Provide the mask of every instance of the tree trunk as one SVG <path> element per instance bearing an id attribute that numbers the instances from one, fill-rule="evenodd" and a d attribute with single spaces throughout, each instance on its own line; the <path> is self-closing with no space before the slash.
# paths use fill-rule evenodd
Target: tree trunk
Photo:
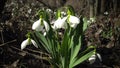
<path id="1" fill-rule="evenodd" d="M 101 0 L 101 13 L 104 13 L 105 9 L 105 0 Z"/>
<path id="2" fill-rule="evenodd" d="M 113 0 L 113 7 L 115 13 L 117 10 L 117 0 Z"/>
<path id="3" fill-rule="evenodd" d="M 90 18 L 94 17 L 94 0 L 89 0 L 90 10 Z"/>
<path id="4" fill-rule="evenodd" d="M 96 0 L 95 5 L 95 16 L 98 15 L 98 0 Z"/>

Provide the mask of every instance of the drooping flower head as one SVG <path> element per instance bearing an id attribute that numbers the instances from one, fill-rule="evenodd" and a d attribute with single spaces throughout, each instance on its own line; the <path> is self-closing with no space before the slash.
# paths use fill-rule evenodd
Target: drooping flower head
<path id="1" fill-rule="evenodd" d="M 32 39 L 31 39 L 29 34 L 31 33 L 28 33 L 27 36 L 28 38 L 21 43 L 21 49 L 22 51 L 25 47 L 26 49 L 26 46 L 32 44 L 37 48 L 38 48 L 38 46 L 36 42 Z"/>
<path id="2" fill-rule="evenodd" d="M 96 60 L 97 58 L 101 63 L 102 60 L 101 55 L 98 53 L 94 54 L 87 60 L 91 63 L 89 64 L 93 64 Z"/>
<path id="3" fill-rule="evenodd" d="M 54 23 L 54 24 L 53 28 L 56 29 L 60 29 L 61 28 L 66 29 L 67 27 L 67 23 L 65 22 L 67 18 L 68 17 L 61 18 L 59 17 Z"/>
<path id="4" fill-rule="evenodd" d="M 50 28 L 48 23 L 45 18 L 46 17 L 44 12 L 42 10 L 39 15 L 40 15 L 40 19 L 33 23 L 35 24 L 32 25 L 32 29 L 38 31 L 42 31 L 45 26 L 45 30 L 48 31 L 49 31 Z"/>
<path id="5" fill-rule="evenodd" d="M 38 45 L 37 44 L 33 39 L 29 38 L 25 40 L 21 43 L 21 49 L 22 51 L 25 47 L 26 49 L 26 46 L 32 44 L 37 48 L 38 48 Z"/>
<path id="6" fill-rule="evenodd" d="M 65 29 L 67 28 L 67 24 L 66 21 L 67 17 L 63 17 L 62 19 L 61 15 L 61 11 L 59 10 L 57 10 L 56 16 L 57 20 L 55 21 L 54 22 L 53 29 L 56 29 L 54 30 L 62 28 Z"/>
<path id="7" fill-rule="evenodd" d="M 79 18 L 75 16 L 75 13 L 72 6 L 68 6 L 67 11 L 68 17 L 67 15 L 68 19 L 69 20 L 67 20 L 69 24 L 72 28 L 76 28 L 76 27 L 80 22 Z"/>

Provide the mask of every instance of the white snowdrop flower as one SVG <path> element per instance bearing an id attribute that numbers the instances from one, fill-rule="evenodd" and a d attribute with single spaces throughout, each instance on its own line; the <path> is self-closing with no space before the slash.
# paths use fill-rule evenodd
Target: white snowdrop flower
<path id="1" fill-rule="evenodd" d="M 62 15 L 66 15 L 66 14 L 63 10 L 61 13 Z"/>
<path id="2" fill-rule="evenodd" d="M 96 55 L 95 54 L 91 56 L 88 60 L 90 63 L 90 64 L 94 63 L 96 59 Z"/>
<path id="3" fill-rule="evenodd" d="M 90 18 L 91 23 L 92 22 L 96 22 L 95 18 Z"/>
<path id="4" fill-rule="evenodd" d="M 101 61 L 100 62 L 102 61 L 101 55 L 98 53 L 93 55 L 88 59 L 91 65 L 92 64 L 96 61 L 96 57 L 97 58 Z"/>
<path id="5" fill-rule="evenodd" d="M 41 19 L 40 19 L 35 22 L 34 23 L 32 26 L 32 29 L 38 31 L 42 31 L 45 26 L 46 31 L 49 31 L 49 27 L 48 23 L 44 20 L 43 19 L 43 23 Z"/>
<path id="6" fill-rule="evenodd" d="M 106 15 L 110 14 L 106 11 L 106 12 L 103 13 Z"/>
<path id="7" fill-rule="evenodd" d="M 66 28 L 67 28 L 67 23 L 65 22 L 67 18 L 67 17 L 62 18 L 62 20 L 60 17 L 54 22 L 53 29 Z"/>
<path id="8" fill-rule="evenodd" d="M 37 48 L 38 48 L 37 43 L 32 39 L 29 38 L 25 40 L 21 43 L 21 50 L 22 50 L 28 45 L 32 44 Z"/>
<path id="9" fill-rule="evenodd" d="M 89 21 L 88 19 L 87 23 L 91 23 L 90 19 Z"/>
<path id="10" fill-rule="evenodd" d="M 56 12 L 53 12 L 53 14 L 56 14 Z"/>
<path id="11" fill-rule="evenodd" d="M 71 27 L 76 28 L 76 27 L 80 22 L 79 18 L 75 16 L 69 15 L 71 16 L 68 16 L 69 23 Z"/>
<path id="12" fill-rule="evenodd" d="M 52 12 L 52 10 L 50 9 L 46 9 L 47 12 Z"/>
<path id="13" fill-rule="evenodd" d="M 30 14 L 32 10 L 33 9 L 29 9 L 28 12 Z"/>

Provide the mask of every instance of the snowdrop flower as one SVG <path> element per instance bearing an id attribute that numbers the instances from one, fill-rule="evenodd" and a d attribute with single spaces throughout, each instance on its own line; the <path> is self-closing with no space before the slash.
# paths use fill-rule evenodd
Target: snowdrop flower
<path id="1" fill-rule="evenodd" d="M 67 14 L 63 11 L 60 13 L 65 16 Z"/>
<path id="2" fill-rule="evenodd" d="M 89 21 L 88 19 L 87 23 L 91 23 L 90 19 Z"/>
<path id="3" fill-rule="evenodd" d="M 87 60 L 91 63 L 89 64 L 93 64 L 96 60 L 97 56 L 99 60 L 102 61 L 101 57 L 99 53 L 98 53 L 93 55 Z"/>
<path id="4" fill-rule="evenodd" d="M 34 23 L 32 26 L 32 29 L 38 31 L 42 31 L 45 26 L 46 31 L 49 31 L 49 26 L 47 22 L 44 20 L 40 19 L 35 22 Z"/>
<path id="5" fill-rule="evenodd" d="M 70 15 L 69 17 L 68 15 L 68 21 L 71 27 L 76 28 L 76 27 L 80 22 L 79 18 L 75 16 Z"/>
<path id="6" fill-rule="evenodd" d="M 67 18 L 68 17 L 65 17 L 61 19 L 61 17 L 60 17 L 54 22 L 53 29 L 66 28 L 67 28 L 67 23 L 65 22 Z"/>
<path id="7" fill-rule="evenodd" d="M 29 39 L 24 40 L 21 45 L 21 50 L 22 50 L 28 45 L 32 44 L 37 48 L 38 48 L 37 44 L 33 39 L 27 38 Z"/>
<path id="8" fill-rule="evenodd" d="M 94 22 L 96 22 L 95 18 L 90 18 L 91 23 Z"/>
<path id="9" fill-rule="evenodd" d="M 90 64 L 94 63 L 96 59 L 96 55 L 95 54 L 93 55 L 88 59 L 90 63 Z"/>
<path id="10" fill-rule="evenodd" d="M 46 9 L 47 12 L 52 12 L 52 10 L 50 9 Z"/>
<path id="11" fill-rule="evenodd" d="M 106 11 L 106 12 L 103 13 L 106 15 L 110 14 Z"/>

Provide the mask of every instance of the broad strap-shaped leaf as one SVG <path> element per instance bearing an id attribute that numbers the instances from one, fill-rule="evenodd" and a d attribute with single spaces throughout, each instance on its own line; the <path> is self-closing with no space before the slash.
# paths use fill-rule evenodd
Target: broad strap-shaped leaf
<path id="1" fill-rule="evenodd" d="M 92 57 L 90 56 L 94 54 L 94 50 L 91 51 L 79 58 L 78 56 L 75 62 L 74 61 L 73 67 L 74 67 L 79 64 L 86 60 L 90 57 Z"/>
<path id="2" fill-rule="evenodd" d="M 64 34 L 64 36 L 62 40 L 61 47 L 60 49 L 62 50 L 60 50 L 62 55 L 66 55 L 68 51 L 68 44 L 69 40 L 69 36 L 68 32 L 69 34 L 69 29 L 67 29 Z"/>
<path id="3" fill-rule="evenodd" d="M 45 50 L 49 53 L 51 53 L 51 47 L 50 47 L 48 42 L 46 38 L 45 39 L 45 35 L 44 37 L 40 32 L 35 31 L 35 34 L 39 40 L 39 41 L 42 45 L 40 46 L 43 46 Z"/>
<path id="4" fill-rule="evenodd" d="M 74 45 L 72 46 L 71 51 L 70 64 L 69 66 L 71 66 L 72 63 L 73 65 L 73 60 L 77 58 L 75 57 L 77 57 L 80 50 L 81 42 L 78 43 L 80 44 Z M 80 41 L 82 40 L 80 39 L 79 39 Z"/>

